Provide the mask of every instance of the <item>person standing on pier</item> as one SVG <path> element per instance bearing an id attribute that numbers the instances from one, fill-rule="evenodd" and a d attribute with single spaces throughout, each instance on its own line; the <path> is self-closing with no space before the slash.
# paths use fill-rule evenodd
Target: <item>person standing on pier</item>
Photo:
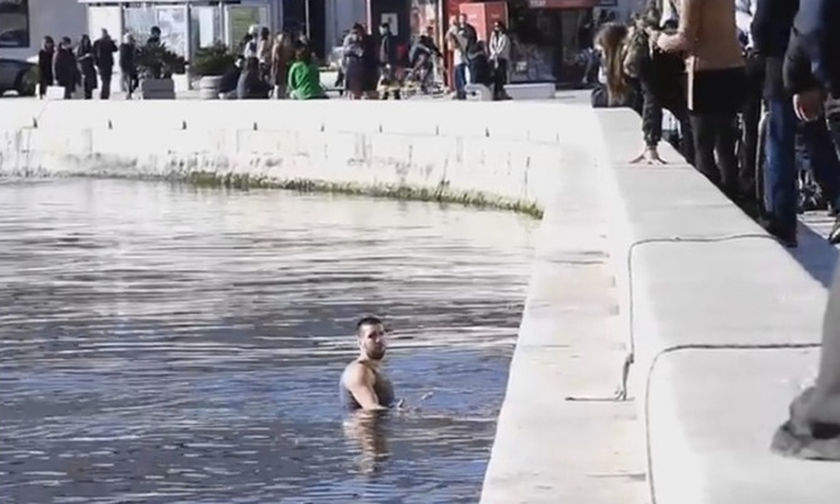
<path id="1" fill-rule="evenodd" d="M 39 53 L 38 64 L 40 73 L 39 92 L 39 97 L 43 98 L 46 94 L 48 87 L 53 85 L 54 81 L 53 64 L 55 53 L 55 47 L 53 38 L 49 36 L 44 37 L 43 46 Z"/>
<path id="2" fill-rule="evenodd" d="M 94 59 L 99 72 L 102 87 L 100 93 L 100 99 L 107 100 L 110 98 L 111 84 L 114 62 L 114 54 L 119 50 L 106 29 L 102 29 L 102 36 L 94 42 L 93 47 Z"/>

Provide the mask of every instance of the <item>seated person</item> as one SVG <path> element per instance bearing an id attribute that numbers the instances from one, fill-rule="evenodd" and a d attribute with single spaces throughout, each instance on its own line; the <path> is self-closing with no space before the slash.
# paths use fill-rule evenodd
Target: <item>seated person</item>
<path id="1" fill-rule="evenodd" d="M 245 67 L 240 76 L 237 86 L 237 95 L 238 99 L 267 99 L 271 86 L 262 79 L 262 73 L 260 69 L 258 60 L 254 58 L 246 59 Z"/>
<path id="2" fill-rule="evenodd" d="M 244 63 L 245 59 L 241 55 L 236 58 L 235 65 L 228 69 L 222 77 L 219 91 L 221 99 L 232 99 L 236 98 L 237 87 Z"/>
<path id="3" fill-rule="evenodd" d="M 298 42 L 295 49 L 295 60 L 289 69 L 288 80 L 288 86 L 290 97 L 297 100 L 324 99 L 326 95 L 320 84 L 320 74 L 317 65 L 313 62 L 309 47 L 305 44 Z"/>

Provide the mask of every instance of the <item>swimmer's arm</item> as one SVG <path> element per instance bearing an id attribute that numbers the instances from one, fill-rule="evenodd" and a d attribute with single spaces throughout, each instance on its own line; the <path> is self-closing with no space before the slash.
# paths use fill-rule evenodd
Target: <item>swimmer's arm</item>
<path id="1" fill-rule="evenodd" d="M 377 396 L 373 388 L 374 374 L 364 366 L 358 365 L 352 367 L 349 371 L 345 385 L 359 404 L 364 410 L 387 410 L 388 408 L 380 404 Z"/>

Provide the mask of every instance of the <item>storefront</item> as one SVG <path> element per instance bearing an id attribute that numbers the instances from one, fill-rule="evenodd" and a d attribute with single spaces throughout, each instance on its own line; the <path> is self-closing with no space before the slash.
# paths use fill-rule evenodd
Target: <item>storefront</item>
<path id="1" fill-rule="evenodd" d="M 211 46 L 218 41 L 235 47 L 245 35 L 251 25 L 265 26 L 274 31 L 282 27 L 283 12 L 281 0 L 241 1 L 219 0 L 148 0 L 144 1 L 120 0 L 77 0 L 88 5 L 88 31 L 96 37 L 102 28 L 108 29 L 114 39 L 130 32 L 140 44 L 147 39 L 153 25 L 161 28 L 161 40 L 172 51 L 183 56 L 189 60 L 199 49 Z"/>
<path id="2" fill-rule="evenodd" d="M 511 72 L 511 82 L 554 82 L 561 86 L 572 86 L 581 81 L 586 64 L 582 57 L 582 52 L 591 42 L 594 31 L 593 8 L 599 4 L 599 0 L 529 0 L 525 2 L 510 2 L 510 30 L 515 42 Z"/>

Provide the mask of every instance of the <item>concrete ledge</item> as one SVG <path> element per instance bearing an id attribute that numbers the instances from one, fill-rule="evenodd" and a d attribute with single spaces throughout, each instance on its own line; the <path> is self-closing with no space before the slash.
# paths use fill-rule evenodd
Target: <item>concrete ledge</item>
<path id="1" fill-rule="evenodd" d="M 540 107 L 478 104 L 411 102 L 394 103 L 341 101 L 312 104 L 292 101 L 240 102 L 96 102 L 28 102 L 0 120 L 0 175 L 79 175 L 153 177 L 230 181 L 268 186 L 332 190 L 453 201 L 512 209 L 540 216 L 556 187 L 558 172 L 590 141 L 577 125 L 593 120 L 586 110 L 559 104 Z M 505 109 L 517 112 L 503 120 Z M 553 120 L 560 115 L 570 119 L 563 122 Z"/>
<path id="2" fill-rule="evenodd" d="M 667 146 L 660 146 L 674 163 L 663 167 L 631 166 L 626 164 L 641 146 L 639 118 L 631 111 L 604 110 L 597 112 L 607 147 L 599 161 L 613 202 L 608 211 L 625 332 L 636 361 L 631 370 L 630 393 L 640 398 L 645 421 L 652 497 L 658 503 L 827 502 L 840 480 L 827 470 L 814 471 L 814 465 L 781 459 L 768 450 L 773 431 L 786 417 L 784 409 L 797 391 L 783 383 L 814 368 L 827 291 L 795 258 L 718 192 L 704 177 L 687 165 Z"/>

